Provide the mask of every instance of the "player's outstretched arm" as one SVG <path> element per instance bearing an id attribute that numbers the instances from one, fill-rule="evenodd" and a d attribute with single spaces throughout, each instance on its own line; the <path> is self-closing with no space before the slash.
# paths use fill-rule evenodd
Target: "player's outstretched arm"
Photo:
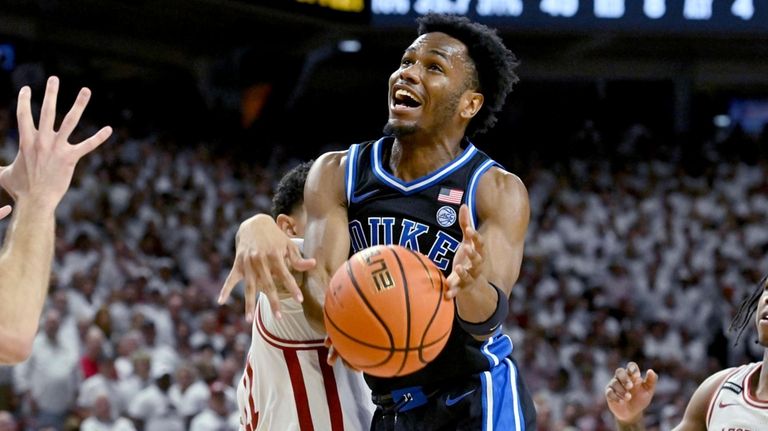
<path id="1" fill-rule="evenodd" d="M 476 213 L 479 227 L 473 226 L 469 207 L 464 205 L 460 208 L 459 219 L 463 234 L 463 238 L 455 257 L 452 272 L 448 278 L 449 286 L 448 297 L 455 297 L 459 318 L 470 325 L 462 325 L 478 339 L 484 339 L 501 325 L 506 315 L 507 303 L 511 290 L 519 275 L 525 237 L 530 215 L 527 190 L 517 176 L 493 167 L 480 179 L 476 199 Z"/>
<path id="2" fill-rule="evenodd" d="M 304 199 L 307 216 L 304 247 L 305 254 L 316 259 L 318 265 L 308 272 L 305 284 L 307 292 L 303 306 L 306 317 L 314 330 L 325 334 L 323 310 L 323 302 L 328 283 L 335 272 L 348 258 L 350 243 L 346 200 L 344 187 L 346 152 L 333 152 L 324 154 L 313 165 L 309 172 L 305 186 Z"/>
<path id="3" fill-rule="evenodd" d="M 277 317 L 281 318 L 278 291 L 284 289 L 291 293 L 299 302 L 303 301 L 303 295 L 291 271 L 303 272 L 315 266 L 315 259 L 304 259 L 298 247 L 277 225 L 273 218 L 266 214 L 258 214 L 241 223 L 236 236 L 236 253 L 235 260 L 218 298 L 219 304 L 223 304 L 228 298 L 235 286 L 240 280 L 244 280 L 245 314 L 248 321 L 253 321 L 258 292 L 263 292 L 267 297 Z"/>
<path id="4" fill-rule="evenodd" d="M 76 164 L 80 159 L 103 143 L 111 135 L 111 128 L 105 127 L 92 136 L 73 146 L 68 142 L 90 98 L 90 90 L 83 87 L 71 109 L 64 118 L 58 131 L 54 130 L 59 82 L 56 77 L 50 77 L 48 81 L 40 115 L 39 126 L 35 126 L 31 110 L 31 91 L 29 87 L 22 88 L 18 97 L 19 152 L 10 166 L 0 168 L 0 184 L 15 200 L 14 214 L 0 255 L 0 363 L 14 363 L 25 359 L 29 354 L 48 287 L 53 253 L 55 223 L 54 212 L 70 185 Z"/>
<path id="5" fill-rule="evenodd" d="M 636 431 L 645 429 L 643 412 L 649 406 L 653 396 L 658 377 L 653 370 L 648 370 L 644 378 L 642 377 L 639 366 L 633 362 L 629 362 L 626 368 L 620 368 L 616 370 L 614 376 L 606 387 L 605 394 L 609 409 L 616 419 L 618 431 Z M 717 389 L 731 369 L 726 369 L 711 376 L 698 387 L 688 404 L 682 422 L 672 431 L 700 431 L 707 430 L 706 417 L 709 404 Z"/>

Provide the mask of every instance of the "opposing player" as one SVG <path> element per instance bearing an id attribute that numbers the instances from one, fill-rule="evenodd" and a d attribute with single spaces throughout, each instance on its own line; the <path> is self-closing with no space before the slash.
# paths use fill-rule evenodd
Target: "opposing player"
<path id="1" fill-rule="evenodd" d="M 304 316 L 301 303 L 285 292 L 277 291 L 282 318 L 276 319 L 266 294 L 259 295 L 255 310 L 251 344 L 244 374 L 238 389 L 238 402 L 241 415 L 241 425 L 244 430 L 360 430 L 368 427 L 373 410 L 368 389 L 360 373 L 347 369 L 340 362 L 330 367 L 326 361 L 328 351 L 324 344 L 325 335 L 312 329 Z M 295 167 L 282 178 L 273 197 L 272 214 L 283 233 L 301 245 L 307 214 L 303 204 L 303 189 L 311 161 Z M 296 273 L 298 285 L 303 287 L 303 273 Z"/>
<path id="2" fill-rule="evenodd" d="M 733 321 L 732 327 L 740 331 L 739 336 L 754 317 L 758 335 L 758 342 L 765 348 L 762 361 L 719 371 L 705 380 L 694 393 L 687 406 L 682 422 L 674 429 L 678 431 L 721 430 L 761 430 L 768 426 L 768 277 L 765 277 L 751 296 L 745 299 Z M 607 386 L 605 394 L 608 405 L 615 418 L 619 430 L 645 430 L 643 411 L 650 405 L 658 377 L 653 370 L 648 370 L 644 379 L 637 364 L 631 361 L 626 368 L 617 369 L 614 376 Z"/>
<path id="3" fill-rule="evenodd" d="M 70 145 L 68 141 L 89 101 L 91 93 L 87 88 L 82 88 L 73 106 L 64 118 L 58 131 L 54 130 L 59 79 L 51 76 L 48 81 L 40 115 L 39 128 L 35 127 L 30 103 L 31 91 L 27 86 L 19 91 L 17 113 L 19 133 L 19 150 L 15 159 L 9 166 L 0 166 L 0 184 L 15 200 L 15 209 L 0 256 L 0 364 L 18 363 L 29 356 L 48 288 L 54 247 L 55 210 L 69 186 L 78 161 L 105 141 L 111 135 L 111 128 L 105 126 L 95 134 L 76 145 Z M 9 213 L 11 208 L 3 207 L 0 211 L 0 219 Z"/>
<path id="4" fill-rule="evenodd" d="M 512 430 L 535 429 L 535 410 L 512 356 L 512 341 L 500 331 L 506 317 L 510 292 L 519 274 L 529 216 L 528 193 L 519 178 L 507 172 L 472 144 L 469 138 L 490 128 L 516 80 L 516 59 L 493 30 L 458 16 L 428 15 L 419 20 L 419 36 L 405 51 L 399 66 L 389 79 L 389 118 L 383 139 L 353 146 L 347 151 L 324 154 L 312 167 L 304 192 L 307 215 L 305 255 L 317 259 L 317 266 L 308 272 L 305 283 L 310 294 L 302 294 L 289 277 L 289 270 L 302 264 L 295 247 L 280 237 L 275 228 L 249 220 L 241 225 L 233 274 L 246 274 L 246 314 L 252 311 L 248 298 L 259 281 L 287 286 L 297 298 L 304 298 L 305 315 L 322 332 L 322 299 L 330 277 L 352 252 L 377 244 L 398 244 L 424 253 L 449 276 L 449 296 L 455 297 L 457 313 L 449 343 L 437 358 L 420 371 L 398 378 L 365 377 L 377 408 L 370 428 L 377 430 L 402 429 L 497 429 Z M 224 300 L 239 277 L 232 277 L 225 283 L 220 300 Z"/>

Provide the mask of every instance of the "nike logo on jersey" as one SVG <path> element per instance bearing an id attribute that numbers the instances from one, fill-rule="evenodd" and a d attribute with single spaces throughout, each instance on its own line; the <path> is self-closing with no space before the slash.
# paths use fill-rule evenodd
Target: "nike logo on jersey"
<path id="1" fill-rule="evenodd" d="M 445 404 L 448 408 L 456 404 L 468 396 L 474 393 L 476 389 L 473 389 L 454 398 L 453 398 L 449 395 L 446 399 Z"/>
<path id="2" fill-rule="evenodd" d="M 351 197 L 351 202 L 356 203 L 357 203 L 366 199 L 367 198 L 372 196 L 379 192 L 379 189 L 375 189 L 360 195 L 356 195 L 353 193 Z"/>
<path id="3" fill-rule="evenodd" d="M 721 401 L 718 406 L 720 408 L 726 408 L 726 407 L 738 405 L 737 403 L 724 403 Z"/>

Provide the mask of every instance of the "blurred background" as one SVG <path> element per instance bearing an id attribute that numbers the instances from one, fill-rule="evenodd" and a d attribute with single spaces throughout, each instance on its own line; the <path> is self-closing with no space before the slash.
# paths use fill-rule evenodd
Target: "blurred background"
<path id="1" fill-rule="evenodd" d="M 273 186 L 287 168 L 323 152 L 379 137 L 386 120 L 387 78 L 416 34 L 414 18 L 429 11 L 463 14 L 494 27 L 521 61 L 520 80 L 493 130 L 474 143 L 523 179 L 530 192 L 532 213 L 522 274 L 513 294 L 507 330 L 515 341 L 516 355 L 538 405 L 540 430 L 604 430 L 613 427 L 602 394 L 615 368 L 631 359 L 663 375 L 649 417 L 649 428 L 664 430 L 676 425 L 693 390 L 712 371 L 761 358 L 751 325 L 738 343 L 727 325 L 738 306 L 768 270 L 768 163 L 768 61 L 768 4 L 749 0 L 4 0 L 0 2 L 0 164 L 9 164 L 16 151 L 15 101 L 19 88 L 30 84 L 39 104 L 47 75 L 61 77 L 60 112 L 70 105 L 81 86 L 91 87 L 94 95 L 81 128 L 83 136 L 108 123 L 117 130 L 110 142 L 81 162 L 72 188 L 59 209 L 58 239 L 50 299 L 32 359 L 21 366 L 0 368 L 0 429 L 88 429 L 87 420 L 113 423 L 109 429 L 145 429 L 168 415 L 181 417 L 187 428 L 202 413 L 235 427 L 234 391 L 251 337 L 239 298 L 220 308 L 214 301 L 233 258 L 234 238 L 239 222 L 257 212 L 268 211 Z"/>

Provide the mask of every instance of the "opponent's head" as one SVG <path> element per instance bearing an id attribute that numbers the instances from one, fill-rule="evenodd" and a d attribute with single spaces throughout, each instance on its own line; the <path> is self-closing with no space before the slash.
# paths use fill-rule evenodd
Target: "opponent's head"
<path id="1" fill-rule="evenodd" d="M 384 131 L 399 138 L 423 130 L 428 132 L 453 128 L 469 136 L 484 132 L 495 124 L 496 116 L 518 78 L 514 71 L 518 63 L 513 53 L 507 49 L 494 30 L 460 16 L 428 14 L 418 19 L 420 36 L 405 50 L 400 66 L 391 76 L 389 82 L 389 120 Z"/>
<path id="2" fill-rule="evenodd" d="M 757 342 L 768 349 L 768 276 L 765 276 L 761 281 L 749 297 L 744 299 L 732 321 L 730 329 L 738 331 L 737 338 L 737 342 L 750 322 L 755 322 L 757 329 L 758 338 Z M 754 320 L 751 319 L 754 315 Z"/>
<path id="3" fill-rule="evenodd" d="M 272 204 L 271 213 L 277 224 L 289 237 L 303 237 L 306 220 L 306 212 L 304 206 L 304 187 L 309 169 L 311 168 L 313 161 L 309 161 L 298 165 L 286 173 L 281 179 L 278 184 L 272 200 Z"/>

